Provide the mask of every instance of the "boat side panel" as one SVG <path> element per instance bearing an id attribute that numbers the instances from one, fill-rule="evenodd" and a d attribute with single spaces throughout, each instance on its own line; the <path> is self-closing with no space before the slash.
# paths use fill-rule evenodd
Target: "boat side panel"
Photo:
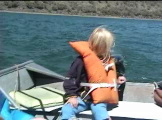
<path id="1" fill-rule="evenodd" d="M 27 69 L 23 69 L 19 70 L 19 77 L 17 71 L 15 71 L 11 73 L 4 75 L 0 77 L 0 86 L 8 93 L 11 91 L 20 89 L 21 90 L 27 89 L 33 87 L 34 85 L 33 79 L 32 81 L 30 74 L 29 76 L 29 73 L 25 70 Z"/>

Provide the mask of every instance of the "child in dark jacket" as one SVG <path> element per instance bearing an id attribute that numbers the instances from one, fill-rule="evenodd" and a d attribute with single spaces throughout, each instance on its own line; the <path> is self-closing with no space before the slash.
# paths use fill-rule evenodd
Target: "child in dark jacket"
<path id="1" fill-rule="evenodd" d="M 78 56 L 71 65 L 70 69 L 67 74 L 63 86 L 66 93 L 65 96 L 66 103 L 65 104 L 62 108 L 62 114 L 61 118 L 62 120 L 66 120 L 75 117 L 76 114 L 90 108 L 94 117 L 95 120 L 109 120 L 111 119 L 107 111 L 107 103 L 98 103 L 96 104 L 92 103 L 92 97 L 89 95 L 85 96 L 88 92 L 90 88 L 81 86 L 80 85 L 81 82 L 87 82 L 87 75 L 82 57 L 83 56 Z M 113 36 L 109 31 L 104 28 L 98 27 L 92 33 L 89 38 L 88 43 L 89 41 L 89 46 L 94 53 L 98 56 L 100 60 L 104 63 L 113 57 L 115 58 L 115 63 L 117 74 L 117 82 L 120 86 L 121 85 L 118 90 L 120 90 L 119 92 L 119 93 L 123 93 L 123 89 L 121 91 L 120 88 L 124 88 L 126 80 L 124 76 L 125 71 L 124 66 L 122 61 L 119 57 L 111 56 L 110 54 L 110 50 L 114 42 Z M 123 95 L 119 94 L 119 100 L 122 100 L 122 96 Z M 81 99 L 84 98 L 84 100 Z"/>

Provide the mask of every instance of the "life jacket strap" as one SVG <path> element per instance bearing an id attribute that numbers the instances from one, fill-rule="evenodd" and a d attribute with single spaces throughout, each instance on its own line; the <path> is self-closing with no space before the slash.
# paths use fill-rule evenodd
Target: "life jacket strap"
<path id="1" fill-rule="evenodd" d="M 110 70 L 108 69 L 114 65 L 116 64 L 113 63 L 109 63 L 111 64 L 106 64 L 105 69 L 106 71 Z"/>
<path id="2" fill-rule="evenodd" d="M 97 88 L 101 88 L 105 87 L 103 88 L 108 87 L 114 87 L 115 88 L 114 91 L 118 90 L 117 89 L 117 84 L 115 79 L 114 78 L 113 83 L 81 83 L 80 86 L 89 87 L 90 87 L 90 90 L 88 92 L 84 97 L 83 99 L 82 97 L 82 100 L 91 92 Z"/>

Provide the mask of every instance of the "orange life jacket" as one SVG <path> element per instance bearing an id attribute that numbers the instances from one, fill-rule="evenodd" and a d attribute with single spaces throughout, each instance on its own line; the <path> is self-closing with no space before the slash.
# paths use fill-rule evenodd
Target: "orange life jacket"
<path id="1" fill-rule="evenodd" d="M 74 42 L 69 42 L 70 46 L 83 57 L 83 60 L 84 64 L 87 74 L 88 78 L 88 82 L 91 84 L 92 83 L 104 83 L 113 84 L 114 81 L 112 80 L 115 80 L 115 85 L 116 83 L 116 77 L 117 77 L 116 73 L 116 69 L 115 64 L 107 71 L 105 70 L 104 66 L 103 66 L 101 61 L 96 55 L 89 47 L 89 46 L 88 42 L 84 41 L 76 41 Z M 114 87 L 99 87 L 95 89 L 90 93 L 92 97 L 93 103 L 98 103 L 102 102 L 107 103 L 114 103 L 114 104 L 118 103 L 118 90 Z M 107 62 L 110 64 L 110 63 L 114 63 L 114 59 L 113 58 L 109 58 L 111 59 Z"/>

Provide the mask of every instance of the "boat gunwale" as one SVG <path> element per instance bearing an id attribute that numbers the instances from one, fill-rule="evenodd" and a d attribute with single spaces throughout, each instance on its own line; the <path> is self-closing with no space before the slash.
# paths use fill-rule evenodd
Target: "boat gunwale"
<path id="1" fill-rule="evenodd" d="M 16 70 L 19 70 L 25 68 L 26 65 L 31 63 L 35 63 L 34 62 L 33 60 L 29 60 L 29 61 L 19 64 L 15 64 L 14 66 L 1 70 L 0 71 L 0 77 L 13 72 Z"/>

